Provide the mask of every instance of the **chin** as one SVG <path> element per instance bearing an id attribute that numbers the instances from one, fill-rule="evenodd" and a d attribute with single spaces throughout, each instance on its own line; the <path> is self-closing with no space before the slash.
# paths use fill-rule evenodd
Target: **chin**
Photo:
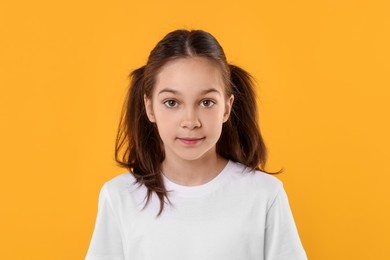
<path id="1" fill-rule="evenodd" d="M 195 161 L 204 159 L 208 157 L 213 156 L 213 154 L 208 151 L 207 151 L 203 153 L 189 153 L 184 152 L 180 153 L 180 152 L 176 154 L 177 156 L 183 160 L 190 161 Z"/>

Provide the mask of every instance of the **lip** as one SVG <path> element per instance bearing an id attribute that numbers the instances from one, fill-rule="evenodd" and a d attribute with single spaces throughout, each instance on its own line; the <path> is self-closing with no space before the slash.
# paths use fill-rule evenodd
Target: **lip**
<path id="1" fill-rule="evenodd" d="M 186 138 L 178 138 L 178 141 L 179 139 L 182 143 L 187 144 L 196 144 L 200 142 L 204 139 L 204 137 L 202 138 L 190 138 L 184 137 Z"/>

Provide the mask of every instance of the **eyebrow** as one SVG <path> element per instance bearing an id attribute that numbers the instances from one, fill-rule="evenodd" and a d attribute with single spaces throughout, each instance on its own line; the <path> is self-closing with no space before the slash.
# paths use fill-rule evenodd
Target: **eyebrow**
<path id="1" fill-rule="evenodd" d="M 163 89 L 157 94 L 159 95 L 163 93 L 169 93 L 181 95 L 181 93 L 179 91 L 167 88 Z M 220 95 L 221 95 L 220 91 L 216 90 L 218 89 L 212 88 L 210 89 L 208 89 L 201 92 L 200 94 L 203 95 L 210 93 L 216 93 Z"/>

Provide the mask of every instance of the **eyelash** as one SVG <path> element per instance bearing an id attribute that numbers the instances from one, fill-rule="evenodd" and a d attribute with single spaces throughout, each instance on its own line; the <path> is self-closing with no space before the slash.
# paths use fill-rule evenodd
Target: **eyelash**
<path id="1" fill-rule="evenodd" d="M 178 104 L 178 102 L 177 101 L 173 99 L 168 99 L 170 100 L 165 100 L 163 103 L 166 107 L 171 109 L 176 107 Z M 203 106 L 201 106 L 207 108 L 211 108 L 216 102 L 210 99 L 205 99 L 200 102 L 201 104 L 202 105 L 206 100 L 206 102 L 210 102 L 212 104 L 208 106 Z M 174 105 L 172 106 L 168 105 L 169 103 L 170 102 L 174 102 Z"/>

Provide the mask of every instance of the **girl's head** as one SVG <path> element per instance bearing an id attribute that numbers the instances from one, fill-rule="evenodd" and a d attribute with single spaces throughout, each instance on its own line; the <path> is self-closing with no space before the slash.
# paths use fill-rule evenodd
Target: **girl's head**
<path id="1" fill-rule="evenodd" d="M 163 210 L 164 200 L 167 196 L 160 171 L 162 162 L 168 157 L 173 158 L 178 155 L 183 159 L 197 159 L 209 153 L 215 153 L 227 159 L 241 163 L 251 168 L 264 170 L 266 159 L 266 149 L 257 123 L 258 118 L 252 78 L 247 72 L 236 66 L 228 64 L 222 47 L 210 33 L 200 30 L 177 30 L 167 34 L 150 53 L 147 63 L 130 74 L 131 82 L 118 130 L 115 153 L 115 158 L 119 165 L 128 169 L 140 184 L 144 184 L 148 189 L 147 202 L 155 191 L 161 202 L 160 214 Z M 198 146 L 202 149 L 188 149 L 182 148 L 188 146 Z"/>

